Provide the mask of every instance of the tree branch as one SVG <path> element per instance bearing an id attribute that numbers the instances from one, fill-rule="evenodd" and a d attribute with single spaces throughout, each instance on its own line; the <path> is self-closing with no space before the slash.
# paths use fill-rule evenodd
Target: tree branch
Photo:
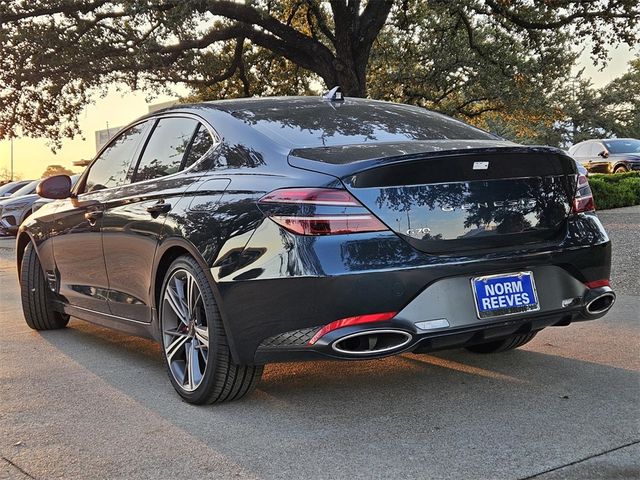
<path id="1" fill-rule="evenodd" d="M 628 10 L 613 13 L 611 8 L 609 8 L 593 11 L 577 11 L 568 15 L 561 16 L 556 20 L 547 22 L 527 20 L 515 12 L 502 4 L 494 0 L 485 0 L 487 5 L 491 8 L 492 11 L 504 17 L 514 24 L 525 29 L 548 30 L 557 29 L 570 24 L 579 19 L 590 20 L 601 18 L 635 19 L 636 21 L 640 16 L 640 10 Z"/>

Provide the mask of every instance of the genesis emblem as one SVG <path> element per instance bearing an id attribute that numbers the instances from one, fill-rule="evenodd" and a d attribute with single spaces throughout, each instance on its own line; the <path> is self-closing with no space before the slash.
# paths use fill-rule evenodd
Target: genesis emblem
<path id="1" fill-rule="evenodd" d="M 473 170 L 487 170 L 489 166 L 489 162 L 488 161 L 484 162 L 477 161 L 473 163 Z"/>

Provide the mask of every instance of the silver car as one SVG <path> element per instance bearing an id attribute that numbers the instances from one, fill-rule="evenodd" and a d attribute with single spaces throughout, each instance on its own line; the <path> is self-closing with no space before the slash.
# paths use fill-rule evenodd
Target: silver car
<path id="1" fill-rule="evenodd" d="M 33 180 L 21 180 L 19 181 L 15 181 L 6 183 L 0 186 L 0 199 L 4 199 L 10 196 L 25 185 Z"/>
<path id="2" fill-rule="evenodd" d="M 0 201 L 0 234 L 4 234 L 15 235 L 19 226 L 25 218 L 31 214 L 31 208 L 33 204 L 39 197 L 36 192 L 36 188 L 41 180 L 35 180 L 28 183 L 16 191 L 9 197 Z"/>

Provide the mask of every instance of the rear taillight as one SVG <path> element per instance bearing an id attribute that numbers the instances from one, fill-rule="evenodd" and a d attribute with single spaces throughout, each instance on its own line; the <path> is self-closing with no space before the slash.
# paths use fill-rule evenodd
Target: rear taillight
<path id="1" fill-rule="evenodd" d="M 302 235 L 330 235 L 382 231 L 389 229 L 346 190 L 315 188 L 288 188 L 272 191 L 261 198 L 258 203 L 269 218 L 282 227 L 291 232 Z"/>
<path id="2" fill-rule="evenodd" d="M 319 330 L 308 343 L 309 345 L 313 345 L 322 337 L 330 332 L 340 328 L 368 323 L 381 322 L 391 320 L 399 312 L 384 312 L 382 313 L 368 314 L 351 317 L 346 318 L 332 322 L 326 325 Z"/>
<path id="3" fill-rule="evenodd" d="M 577 188 L 575 197 L 573 203 L 573 207 L 572 209 L 573 213 L 580 213 L 584 212 L 595 211 L 595 205 L 591 189 L 587 177 L 580 173 L 577 178 Z"/>

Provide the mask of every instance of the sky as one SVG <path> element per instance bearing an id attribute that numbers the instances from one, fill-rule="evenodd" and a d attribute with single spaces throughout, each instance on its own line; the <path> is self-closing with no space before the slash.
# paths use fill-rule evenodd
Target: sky
<path id="1" fill-rule="evenodd" d="M 62 147 L 54 153 L 48 145 L 46 139 L 35 139 L 25 138 L 15 139 L 13 143 L 14 172 L 22 178 L 27 179 L 39 178 L 49 164 L 58 164 L 76 171 L 82 170 L 72 165 L 72 161 L 93 158 L 96 152 L 95 131 L 107 128 L 115 128 L 125 125 L 148 112 L 149 104 L 144 93 L 125 90 L 119 91 L 113 86 L 104 98 L 97 98 L 94 104 L 87 106 L 80 119 L 83 138 L 78 137 L 63 141 Z M 638 50 L 634 51 L 623 45 L 610 51 L 610 61 L 604 69 L 594 66 L 587 50 L 582 54 L 576 66 L 576 71 L 584 67 L 584 76 L 591 79 L 594 87 L 598 88 L 603 86 L 626 71 L 628 62 L 640 54 Z M 11 146 L 9 141 L 0 141 L 0 169 L 10 169 Z M 152 100 L 150 104 L 165 102 L 177 97 L 159 96 Z M 186 95 L 186 90 L 176 87 L 177 95 Z"/>

